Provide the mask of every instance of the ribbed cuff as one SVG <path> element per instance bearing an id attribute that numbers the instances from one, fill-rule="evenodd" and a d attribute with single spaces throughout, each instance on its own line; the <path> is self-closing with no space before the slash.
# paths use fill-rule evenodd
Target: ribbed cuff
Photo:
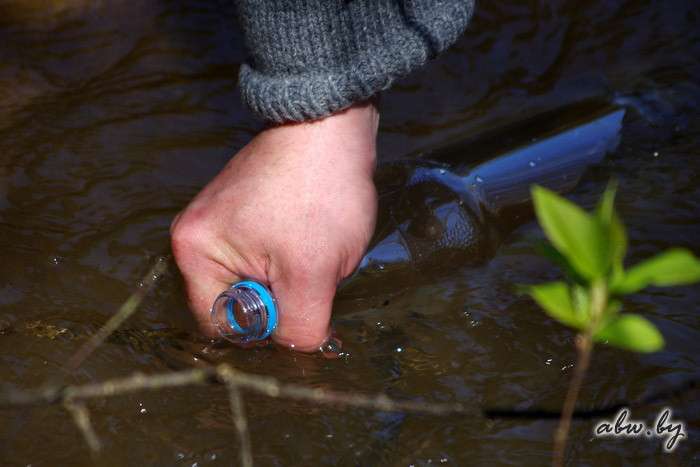
<path id="1" fill-rule="evenodd" d="M 250 60 L 241 66 L 239 81 L 243 99 L 252 110 L 264 119 L 279 123 L 317 119 L 344 109 L 387 88 L 398 78 L 417 68 L 452 44 L 464 30 L 473 12 L 473 0 L 238 0 L 239 15 L 250 54 Z"/>

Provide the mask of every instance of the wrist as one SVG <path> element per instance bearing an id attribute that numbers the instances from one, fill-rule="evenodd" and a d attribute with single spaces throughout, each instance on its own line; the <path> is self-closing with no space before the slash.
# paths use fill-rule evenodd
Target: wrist
<path id="1" fill-rule="evenodd" d="M 376 139 L 379 121 L 379 113 L 374 101 L 365 101 L 354 105 L 344 110 L 320 119 L 298 123 L 289 123 L 270 127 L 261 133 L 260 138 L 268 147 L 284 147 L 285 157 L 307 157 L 309 163 L 318 163 L 311 158 L 321 158 L 327 162 L 336 164 L 338 170 L 343 166 L 364 171 L 371 179 L 376 163 Z"/>

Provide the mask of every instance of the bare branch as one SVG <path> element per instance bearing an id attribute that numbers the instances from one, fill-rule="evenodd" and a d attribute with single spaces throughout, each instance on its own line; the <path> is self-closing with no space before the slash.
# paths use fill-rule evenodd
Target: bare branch
<path id="1" fill-rule="evenodd" d="M 238 433 L 240 446 L 240 458 L 242 467 L 253 467 L 253 461 L 252 450 L 245 407 L 241 392 L 238 386 L 229 376 L 229 372 L 224 372 L 221 375 L 227 386 L 229 393 L 229 398 L 232 417 L 235 426 Z"/>
<path id="2" fill-rule="evenodd" d="M 82 346 L 78 350 L 67 362 L 64 368 L 67 373 L 73 372 L 115 331 L 136 311 L 143 300 L 152 287 L 156 280 L 167 268 L 167 259 L 164 257 L 159 257 L 156 262 L 144 277 L 139 288 L 127 299 L 116 313 Z"/>
<path id="3" fill-rule="evenodd" d="M 88 409 L 83 402 L 76 401 L 69 399 L 65 399 L 63 404 L 66 409 L 71 415 L 75 423 L 93 454 L 93 455 L 97 453 L 101 450 L 101 443 L 97 435 L 92 426 Z"/>

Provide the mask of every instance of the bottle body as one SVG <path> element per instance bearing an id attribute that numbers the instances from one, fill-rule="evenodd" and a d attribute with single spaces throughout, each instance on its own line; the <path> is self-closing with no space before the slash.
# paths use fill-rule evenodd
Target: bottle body
<path id="1" fill-rule="evenodd" d="M 375 181 L 379 189 L 379 208 L 376 232 L 368 250 L 354 274 L 340 285 L 339 292 L 348 296 L 368 296 L 399 284 L 406 284 L 452 271 L 457 266 L 479 263 L 491 257 L 505 235 L 531 217 L 530 189 L 533 184 L 539 184 L 561 193 L 572 190 L 587 167 L 601 161 L 605 154 L 617 146 L 624 110 L 617 108 L 605 108 L 600 111 L 560 128 L 541 139 L 531 138 L 524 143 L 470 168 L 452 171 L 446 166 L 421 159 L 390 164 L 380 167 Z M 265 286 L 253 281 L 243 281 L 233 285 L 216 299 L 211 311 L 211 319 L 223 337 L 237 343 L 246 343 L 265 339 L 273 333 L 278 321 L 277 305 L 271 293 Z M 452 151 L 466 156 L 464 147 Z"/>

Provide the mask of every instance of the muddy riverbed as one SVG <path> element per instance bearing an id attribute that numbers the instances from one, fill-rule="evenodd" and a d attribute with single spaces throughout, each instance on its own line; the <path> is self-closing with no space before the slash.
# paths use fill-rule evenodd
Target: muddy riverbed
<path id="1" fill-rule="evenodd" d="M 57 375 L 67 359 L 129 296 L 157 256 L 168 250 L 168 223 L 185 204 L 261 126 L 240 103 L 236 87 L 237 70 L 245 54 L 231 2 L 164 1 L 0 0 L 0 385 L 31 388 Z M 382 97 L 379 148 L 382 161 L 418 156 L 438 144 L 485 131 L 582 98 L 623 96 L 637 108 L 626 115 L 618 150 L 588 173 L 571 198 L 590 207 L 611 177 L 619 181 L 618 206 L 630 234 L 630 262 L 675 245 L 700 252 L 700 18 L 694 2 L 499 2 L 480 2 L 471 27 L 453 48 L 422 70 L 404 79 Z M 363 297 L 338 297 L 333 321 L 347 353 L 336 361 L 270 348 L 247 350 L 209 347 L 194 336 L 177 271 L 171 267 L 127 327 L 132 330 L 111 338 L 69 381 L 80 383 L 141 372 L 167 371 L 210 362 L 227 362 L 243 370 L 313 386 L 437 402 L 458 402 L 472 407 L 560 408 L 573 363 L 572 333 L 547 318 L 528 298 L 517 295 L 514 285 L 554 279 L 559 271 L 538 256 L 534 245 L 543 235 L 532 221 L 513 232 L 490 261 L 413 285 L 397 294 Z M 549 461 L 554 421 L 422 416 L 325 407 L 248 395 L 246 399 L 256 465 L 543 465 Z M 177 388 L 91 401 L 88 406 L 105 449 L 95 461 L 65 411 L 56 406 L 0 410 L 0 464 L 9 466 L 102 465 L 202 466 L 238 463 L 237 440 L 223 386 Z M 659 326 L 668 344 L 662 352 L 642 356 L 599 347 L 580 399 L 583 408 L 633 400 L 700 378 L 700 288 L 648 289 L 629 298 L 625 309 L 643 314 Z M 700 461 L 700 399 L 695 389 L 660 403 L 633 411 L 636 418 L 652 421 L 663 404 L 674 408 L 674 418 L 684 421 L 689 435 L 672 454 L 663 453 L 659 439 L 594 439 L 591 419 L 573 424 L 571 465 L 697 465 Z"/>

